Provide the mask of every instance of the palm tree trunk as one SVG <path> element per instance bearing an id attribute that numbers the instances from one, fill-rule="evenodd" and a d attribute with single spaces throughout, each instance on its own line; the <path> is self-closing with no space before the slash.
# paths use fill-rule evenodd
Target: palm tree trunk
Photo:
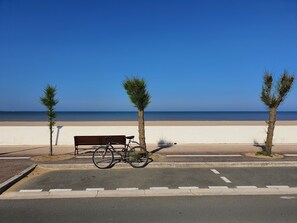
<path id="1" fill-rule="evenodd" d="M 50 155 L 52 156 L 53 155 L 52 148 L 52 133 L 53 133 L 52 129 L 52 127 L 53 129 L 52 124 L 50 124 Z"/>
<path id="2" fill-rule="evenodd" d="M 144 111 L 142 110 L 138 110 L 138 127 L 139 137 L 139 141 L 141 146 L 146 147 L 145 138 L 145 131 L 144 116 Z"/>
<path id="3" fill-rule="evenodd" d="M 270 156 L 272 149 L 273 141 L 273 137 L 275 125 L 276 119 L 276 108 L 270 108 L 269 119 L 268 125 L 268 129 L 267 136 L 265 144 L 265 150 L 268 156 L 269 154 Z"/>

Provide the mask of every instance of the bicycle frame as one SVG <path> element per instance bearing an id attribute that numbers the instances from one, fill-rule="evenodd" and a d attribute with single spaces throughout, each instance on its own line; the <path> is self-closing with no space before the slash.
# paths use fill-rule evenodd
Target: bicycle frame
<path id="1" fill-rule="evenodd" d="M 117 162 L 122 162 L 128 163 L 134 168 L 141 168 L 147 165 L 149 157 L 148 153 L 145 147 L 143 147 L 137 142 L 132 140 L 135 136 L 130 136 L 125 138 L 129 140 L 127 144 L 122 144 L 115 142 L 110 141 L 104 146 L 99 146 L 94 152 L 92 158 L 94 165 L 100 169 L 104 169 L 109 168 Z"/>
<path id="2" fill-rule="evenodd" d="M 128 143 L 122 148 L 114 148 L 113 145 L 122 145 L 115 142 L 109 142 L 108 144 L 114 153 L 115 154 L 119 155 L 120 156 L 120 160 L 119 161 L 127 162 L 127 155 L 129 151 L 129 149 L 131 149 L 130 143 L 131 145 L 131 143 L 135 144 L 140 145 L 138 142 L 131 139 L 129 139 Z M 120 150 L 122 151 L 119 151 Z"/>

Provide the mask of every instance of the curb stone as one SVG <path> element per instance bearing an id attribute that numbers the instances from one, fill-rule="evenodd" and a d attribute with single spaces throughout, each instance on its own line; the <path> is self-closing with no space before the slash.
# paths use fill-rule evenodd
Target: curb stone
<path id="1" fill-rule="evenodd" d="M 297 167 L 297 161 L 273 161 L 275 162 L 267 161 L 257 161 L 253 162 L 156 162 L 148 164 L 145 168 L 198 168 L 227 167 L 282 167 Z M 88 164 L 39 164 L 37 165 L 44 168 L 61 169 L 97 169 L 92 162 Z M 133 168 L 126 164 L 117 164 L 110 169 Z"/>
<path id="2" fill-rule="evenodd" d="M 7 200 L 30 199 L 41 199 L 82 198 L 90 198 L 119 197 L 142 197 L 181 196 L 215 196 L 254 195 L 295 195 L 291 198 L 297 198 L 297 187 L 293 188 L 266 188 L 244 189 L 233 188 L 219 189 L 165 189 L 156 190 L 158 189 L 150 190 L 151 189 L 146 190 L 124 191 L 113 190 L 99 191 L 79 191 L 57 192 L 39 192 L 37 193 L 33 192 L 29 193 L 15 192 L 6 192 L 0 196 L 0 200 Z"/>
<path id="3" fill-rule="evenodd" d="M 26 176 L 35 169 L 37 165 L 35 164 L 32 165 L 16 175 L 12 177 L 4 182 L 0 184 L 0 194 L 1 194 L 10 187 L 17 182 Z"/>

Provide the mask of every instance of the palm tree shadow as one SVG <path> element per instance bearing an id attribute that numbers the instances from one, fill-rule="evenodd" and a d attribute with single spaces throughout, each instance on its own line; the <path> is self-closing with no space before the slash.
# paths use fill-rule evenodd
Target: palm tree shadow
<path id="1" fill-rule="evenodd" d="M 162 145 L 158 144 L 160 145 L 155 149 L 149 152 L 152 154 L 154 154 L 164 149 L 166 149 L 170 148 L 178 143 L 169 143 L 167 144 Z"/>
<path id="2" fill-rule="evenodd" d="M 254 146 L 262 149 L 262 151 L 265 151 L 265 144 L 261 144 L 256 141 L 255 140 L 253 146 L 254 144 Z"/>
<path id="3" fill-rule="evenodd" d="M 167 143 L 161 144 L 159 143 L 158 147 L 155 149 L 149 152 L 149 154 L 153 155 L 154 154 L 155 154 L 164 149 L 168 149 L 172 147 L 178 143 Z M 149 157 L 148 160 L 147 164 L 144 166 L 146 166 L 154 161 L 152 157 Z"/>

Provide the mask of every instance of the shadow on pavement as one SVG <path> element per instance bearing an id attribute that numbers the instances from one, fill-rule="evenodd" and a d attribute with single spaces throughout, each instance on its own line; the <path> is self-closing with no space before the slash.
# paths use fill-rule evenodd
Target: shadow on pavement
<path id="1" fill-rule="evenodd" d="M 0 157 L 2 155 L 6 155 L 16 153 L 27 151 L 29 151 L 41 149 L 45 147 L 37 147 L 35 148 L 26 149 L 20 150 L 10 151 L 8 152 L 0 153 Z"/>

